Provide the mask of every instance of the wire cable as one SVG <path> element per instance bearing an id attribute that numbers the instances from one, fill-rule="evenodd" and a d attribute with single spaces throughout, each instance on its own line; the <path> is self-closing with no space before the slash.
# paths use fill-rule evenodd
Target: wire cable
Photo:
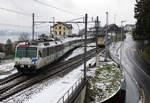
<path id="1" fill-rule="evenodd" d="M 14 10 L 1 7 L 0 8 L 0 9 L 5 11 L 18 14 L 27 16 L 31 16 L 31 14 L 18 11 Z"/>
<path id="2" fill-rule="evenodd" d="M 28 11 L 24 11 L 26 10 L 17 5 L 15 1 L 13 0 L 9 0 L 16 8 L 21 10 L 22 11 L 26 12 Z M 31 12 L 30 14 L 32 14 Z"/>
<path id="3" fill-rule="evenodd" d="M 31 30 L 31 27 L 30 26 L 26 26 L 13 24 L 1 23 L 0 24 L 1 25 L 10 26 L 11 27 L 15 27 L 26 28 L 30 28 Z"/>
<path id="4" fill-rule="evenodd" d="M 32 0 L 34 1 L 41 4 L 54 9 L 67 13 L 74 15 L 80 16 L 78 15 L 82 16 L 81 15 L 67 10 L 59 8 L 49 4 L 43 2 L 39 0 Z"/>
<path id="5" fill-rule="evenodd" d="M 37 26 L 35 27 L 36 29 L 41 28 L 50 27 L 50 25 L 45 25 L 43 26 Z"/>
<path id="6" fill-rule="evenodd" d="M 71 20 L 67 20 L 66 22 L 70 22 L 82 19 L 84 19 L 84 17 L 78 17 L 80 18 L 76 18 Z"/>

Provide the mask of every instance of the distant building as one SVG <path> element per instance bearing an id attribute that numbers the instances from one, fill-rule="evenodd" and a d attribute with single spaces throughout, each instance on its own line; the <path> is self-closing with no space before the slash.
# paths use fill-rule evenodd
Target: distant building
<path id="1" fill-rule="evenodd" d="M 128 32 L 132 32 L 133 28 L 135 28 L 135 25 L 131 24 L 127 24 L 126 26 L 125 24 L 124 30 Z"/>
<path id="2" fill-rule="evenodd" d="M 67 24 L 62 22 L 56 22 L 58 23 L 53 26 L 54 30 L 53 28 L 54 32 L 54 35 L 58 35 L 67 36 L 71 36 L 72 34 L 72 30 L 73 28 L 71 24 Z"/>

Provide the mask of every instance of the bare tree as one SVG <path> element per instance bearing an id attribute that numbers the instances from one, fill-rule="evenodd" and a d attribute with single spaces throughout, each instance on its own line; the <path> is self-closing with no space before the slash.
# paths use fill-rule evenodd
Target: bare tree
<path id="1" fill-rule="evenodd" d="M 25 32 L 21 33 L 19 39 L 18 37 L 18 41 L 29 41 L 29 34 Z"/>

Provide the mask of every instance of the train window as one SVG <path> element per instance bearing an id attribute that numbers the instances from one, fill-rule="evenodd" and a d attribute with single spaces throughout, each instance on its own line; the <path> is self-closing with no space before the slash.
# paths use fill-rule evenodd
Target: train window
<path id="1" fill-rule="evenodd" d="M 47 48 L 45 48 L 45 58 L 47 55 Z"/>
<path id="2" fill-rule="evenodd" d="M 47 48 L 47 56 L 49 56 L 49 48 Z"/>
<path id="3" fill-rule="evenodd" d="M 45 47 L 42 51 L 42 57 L 46 57 L 47 56 L 47 52 Z"/>
<path id="4" fill-rule="evenodd" d="M 42 58 L 42 54 L 40 50 L 38 54 L 40 58 L 41 56 Z"/>
<path id="5" fill-rule="evenodd" d="M 50 54 L 52 54 L 52 47 L 50 47 Z"/>
<path id="6" fill-rule="evenodd" d="M 44 57 L 44 50 L 43 48 L 41 55 L 41 57 Z"/>
<path id="7" fill-rule="evenodd" d="M 49 55 L 51 55 L 51 48 L 49 46 L 48 50 L 49 48 Z"/>
<path id="8" fill-rule="evenodd" d="M 53 47 L 51 47 L 51 48 L 51 52 L 53 55 L 54 51 Z"/>

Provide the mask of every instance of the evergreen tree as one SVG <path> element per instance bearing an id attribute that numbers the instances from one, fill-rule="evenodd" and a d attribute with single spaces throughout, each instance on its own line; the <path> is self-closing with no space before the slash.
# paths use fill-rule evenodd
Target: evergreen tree
<path id="1" fill-rule="evenodd" d="M 137 19 L 136 28 L 136 35 L 138 35 L 140 37 L 147 37 L 145 38 L 150 40 L 150 0 L 139 0 L 135 6 L 135 18 Z"/>
<path id="2" fill-rule="evenodd" d="M 12 43 L 10 39 L 9 38 L 6 42 L 5 47 L 5 51 L 6 55 L 13 55 L 13 47 Z"/>

